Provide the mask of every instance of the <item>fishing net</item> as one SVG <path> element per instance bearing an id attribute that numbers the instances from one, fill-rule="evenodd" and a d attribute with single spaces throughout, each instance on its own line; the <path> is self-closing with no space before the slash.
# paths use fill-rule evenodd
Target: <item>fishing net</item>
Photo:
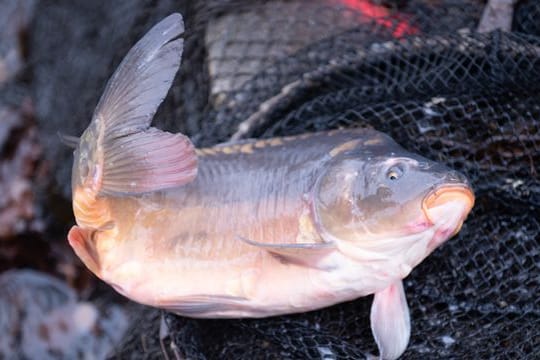
<path id="1" fill-rule="evenodd" d="M 460 233 L 422 262 L 404 282 L 411 313 L 412 335 L 403 359 L 446 358 L 539 358 L 540 350 L 540 130 L 540 4 L 536 1 L 519 1 L 514 8 L 512 31 L 476 32 L 485 2 L 449 0 L 355 1 L 336 0 L 296 1 L 149 1 L 89 2 L 81 1 L 38 1 L 30 30 L 28 68 L 18 80 L 32 96 L 51 177 L 43 183 L 42 208 L 61 200 L 50 220 L 58 238 L 73 221 L 68 204 L 71 152 L 58 143 L 56 131 L 78 136 L 87 125 L 105 83 L 132 44 L 154 24 L 172 11 L 181 11 L 186 22 L 185 47 L 182 68 L 154 122 L 160 128 L 187 133 L 200 147 L 247 137 L 263 138 L 340 128 L 371 127 L 386 133 L 407 149 L 460 170 L 470 178 L 477 197 L 476 205 Z M 231 358 L 236 359 L 356 359 L 376 352 L 369 325 L 370 296 L 310 313 L 260 319 L 202 320 L 183 318 L 147 308 L 132 311 L 132 328 L 115 353 L 118 358 L 160 358 L 164 356 L 197 359 Z"/>

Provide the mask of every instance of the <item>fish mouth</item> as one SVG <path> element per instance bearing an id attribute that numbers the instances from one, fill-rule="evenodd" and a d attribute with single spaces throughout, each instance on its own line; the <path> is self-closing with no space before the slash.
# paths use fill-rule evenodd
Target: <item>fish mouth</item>
<path id="1" fill-rule="evenodd" d="M 471 188 L 465 184 L 461 185 L 458 185 L 453 184 L 440 186 L 429 192 L 424 198 L 422 205 L 422 210 L 429 222 L 433 224 L 437 223 L 441 217 L 449 215 L 445 211 L 441 211 L 443 206 L 451 204 L 455 204 L 457 211 L 461 212 L 461 216 L 459 223 L 454 232 L 455 235 L 461 228 L 463 222 L 474 205 L 475 197 Z M 448 211 L 452 211 L 450 208 Z"/>

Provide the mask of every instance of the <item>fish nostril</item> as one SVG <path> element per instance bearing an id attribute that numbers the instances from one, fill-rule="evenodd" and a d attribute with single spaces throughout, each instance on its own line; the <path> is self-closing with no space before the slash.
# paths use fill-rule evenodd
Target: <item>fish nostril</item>
<path id="1" fill-rule="evenodd" d="M 455 183 L 461 183 L 468 184 L 468 181 L 466 177 L 459 172 L 455 171 L 451 171 L 446 175 L 446 179 L 448 182 Z"/>

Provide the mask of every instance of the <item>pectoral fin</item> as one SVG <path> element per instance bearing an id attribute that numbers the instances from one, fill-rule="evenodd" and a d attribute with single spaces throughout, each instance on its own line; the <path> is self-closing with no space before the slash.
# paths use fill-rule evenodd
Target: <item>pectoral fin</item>
<path id="1" fill-rule="evenodd" d="M 238 239 L 249 245 L 264 249 L 290 263 L 295 264 L 319 268 L 318 264 L 321 259 L 336 250 L 334 243 L 300 243 L 284 244 L 264 243 L 258 242 L 238 236 Z"/>
<path id="2" fill-rule="evenodd" d="M 372 332 L 379 349 L 380 358 L 385 360 L 390 359 L 397 359 L 405 350 L 408 344 L 410 336 L 410 322 L 409 311 L 404 291 L 402 282 L 400 281 L 389 286 L 385 289 L 379 292 L 375 293 L 370 315 Z"/>

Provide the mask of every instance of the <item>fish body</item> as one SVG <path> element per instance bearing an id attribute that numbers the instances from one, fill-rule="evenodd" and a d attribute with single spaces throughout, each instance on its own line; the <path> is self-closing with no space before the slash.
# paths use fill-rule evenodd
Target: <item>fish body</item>
<path id="1" fill-rule="evenodd" d="M 183 29 L 180 14 L 173 14 L 158 24 L 133 47 L 110 80 L 96 109 L 92 122 L 82 136 L 75 152 L 72 182 L 74 212 L 77 222 L 68 235 L 70 244 L 89 269 L 124 295 L 138 302 L 192 317 L 261 317 L 312 310 L 369 294 L 375 294 L 371 315 L 372 328 L 383 358 L 396 358 L 406 347 L 410 331 L 408 309 L 401 280 L 434 249 L 458 231 L 474 203 L 474 196 L 467 180 L 461 174 L 403 149 L 388 136 L 371 129 L 343 130 L 264 140 L 251 140 L 196 150 L 186 136 L 164 132 L 150 126 L 153 115 L 166 94 L 179 65 L 182 43 L 178 37 Z"/>
<path id="2" fill-rule="evenodd" d="M 102 229 L 94 232 L 96 274 L 133 299 L 157 307 L 181 306 L 182 299 L 196 294 L 209 296 L 207 307 L 202 311 L 187 309 L 177 311 L 191 316 L 210 317 L 266 316 L 275 314 L 310 310 L 373 293 L 384 288 L 395 279 L 406 276 L 416 261 L 407 265 L 400 264 L 396 259 L 377 259 L 377 265 L 367 264 L 350 258 L 337 247 L 327 247 L 332 242 L 325 238 L 315 215 L 319 182 L 333 162 L 340 163 L 340 152 L 365 151 L 371 147 L 366 142 L 380 142 L 379 147 L 400 149 L 390 138 L 371 130 L 357 130 L 314 134 L 305 137 L 264 140 L 206 149 L 199 152 L 197 177 L 193 181 L 178 188 L 129 196 L 111 196 L 99 198 L 88 204 L 88 211 L 99 209 L 107 215 L 87 228 Z M 305 264 L 292 256 L 247 243 L 245 239 L 266 246 L 288 244 L 312 244 L 323 247 L 312 263 Z M 230 307 L 214 303 L 211 297 L 237 299 Z M 75 201 L 83 205 L 86 189 L 74 188 Z M 378 266 L 389 269 L 390 264 L 397 264 L 392 275 L 381 276 Z"/>

